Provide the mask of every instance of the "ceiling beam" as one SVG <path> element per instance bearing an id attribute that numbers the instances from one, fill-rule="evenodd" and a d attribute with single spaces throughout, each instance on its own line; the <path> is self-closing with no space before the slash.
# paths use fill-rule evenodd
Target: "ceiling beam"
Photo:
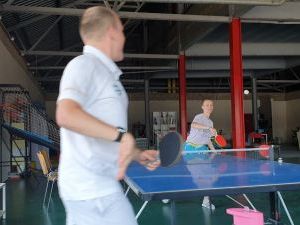
<path id="1" fill-rule="evenodd" d="M 190 78 L 204 79 L 213 78 L 229 78 L 230 76 L 230 71 L 221 70 L 197 71 L 188 70 L 185 77 Z M 178 74 L 177 71 L 167 71 L 169 70 L 164 71 L 160 71 L 160 72 L 153 70 L 151 75 L 149 75 L 150 80 L 151 79 L 174 79 L 178 78 Z M 50 81 L 55 82 L 59 81 L 61 78 L 61 76 L 48 76 L 50 77 L 46 77 L 36 78 L 39 80 L 37 81 L 46 82 Z M 254 70 L 244 70 L 243 72 L 244 78 L 248 78 L 257 72 Z M 123 79 L 127 79 L 130 78 L 131 74 L 130 72 L 124 72 Z M 143 71 L 136 71 L 142 75 L 146 73 Z M 265 73 L 269 74 L 273 70 L 266 70 Z M 259 83 L 268 83 L 263 81 Z"/>
<path id="2" fill-rule="evenodd" d="M 187 71 L 186 76 L 186 78 L 196 78 L 200 79 L 205 78 L 215 78 L 230 77 L 230 71 Z M 152 79 L 167 79 L 178 78 L 178 73 L 176 72 L 168 71 L 166 72 L 161 72 L 153 74 L 149 77 Z M 244 77 L 250 77 L 253 73 L 252 71 L 244 71 Z"/>
<path id="3" fill-rule="evenodd" d="M 280 6 L 274 7 L 262 6 L 258 6 L 254 7 L 244 14 L 242 15 L 243 19 L 248 20 L 262 19 L 265 20 L 276 20 L 280 21 L 289 20 L 291 21 L 300 19 L 299 11 L 300 9 L 300 2 L 295 1 L 293 2 L 290 1 Z"/>
<path id="4" fill-rule="evenodd" d="M 62 51 L 22 51 L 21 54 L 26 55 L 37 55 L 56 56 L 73 56 L 71 57 L 77 56 L 82 54 L 82 52 L 78 52 Z M 126 58 L 134 58 L 153 59 L 178 59 L 178 55 L 162 54 L 145 54 L 129 53 L 125 53 L 124 56 Z"/>
<path id="5" fill-rule="evenodd" d="M 21 54 L 24 55 L 40 55 L 49 56 L 47 57 L 52 56 L 73 56 L 71 57 L 77 56 L 82 54 L 82 52 L 78 52 L 62 51 L 21 51 Z"/>
<path id="6" fill-rule="evenodd" d="M 292 84 L 296 84 L 300 83 L 300 80 L 257 80 L 258 83 L 274 83 L 272 84 L 277 83 L 285 83 Z"/>
<path id="7" fill-rule="evenodd" d="M 143 2 L 154 3 L 172 3 L 195 4 L 227 4 L 248 5 L 279 5 L 283 4 L 286 0 L 143 0 Z M 142 0 L 130 0 L 133 1 L 139 2 Z"/>
<path id="8" fill-rule="evenodd" d="M 43 19 L 49 17 L 49 15 L 40 15 L 42 16 L 37 16 L 27 20 L 19 23 L 13 26 L 7 28 L 8 33 L 9 32 L 14 31 L 20 28 L 25 27 L 33 23 Z M 64 7 L 73 7 L 78 4 L 86 2 L 88 0 L 76 0 L 75 2 L 68 4 L 64 5 Z M 1 9 L 1 3 L 0 5 L 0 11 Z"/>
<path id="9" fill-rule="evenodd" d="M 151 69 L 166 70 L 177 70 L 177 67 L 167 66 L 120 66 L 119 68 L 123 70 L 147 70 Z M 65 66 L 32 66 L 28 68 L 31 70 L 61 70 L 65 69 Z"/>
<path id="10" fill-rule="evenodd" d="M 252 57 L 252 55 L 248 55 L 243 57 L 243 70 L 255 70 L 261 73 L 261 72 L 265 73 L 265 70 L 274 70 L 276 71 L 285 69 L 290 67 L 289 59 L 285 57 L 276 57 L 272 56 L 268 57 L 262 55 L 262 57 Z M 187 70 L 194 71 L 207 71 L 211 70 L 220 71 L 230 71 L 230 66 L 228 56 L 224 56 L 220 57 L 220 56 L 205 58 L 192 58 L 188 55 L 186 65 Z M 152 69 L 169 70 L 177 70 L 177 63 L 178 55 L 156 54 L 148 54 L 144 53 L 140 54 L 125 53 L 124 56 L 127 59 L 133 58 L 138 59 L 160 59 L 171 60 L 171 62 L 166 62 L 169 66 L 163 66 L 137 67 L 133 66 L 129 67 L 123 67 L 123 69 L 132 70 Z M 82 54 L 82 52 L 58 51 L 25 51 L 21 54 L 28 55 L 38 55 L 57 56 L 67 56 L 74 57 Z M 55 65 L 53 66 L 45 66 L 31 67 L 32 70 L 60 70 L 65 67 Z"/>
<path id="11" fill-rule="evenodd" d="M 228 58 L 221 58 L 199 59 L 187 58 L 186 67 L 187 71 L 209 71 L 213 70 L 218 71 L 230 71 L 230 63 Z M 286 62 L 284 58 L 257 58 L 259 59 L 251 58 L 243 58 L 243 70 L 281 70 L 286 68 Z M 121 66 L 121 70 L 162 70 L 177 71 L 177 61 L 166 66 L 158 66 L 160 65 L 152 66 Z M 34 66 L 28 67 L 32 70 L 63 70 L 66 66 L 59 66 L 55 65 L 53 66 Z"/>
<path id="12" fill-rule="evenodd" d="M 209 22 L 228 23 L 232 20 L 230 16 L 218 16 L 202 15 L 180 14 L 153 13 L 139 12 L 130 12 L 120 11 L 122 12 L 117 12 L 121 18 L 143 20 L 149 20 L 170 21 L 193 22 Z M 5 5 L 1 4 L 0 7 L 0 11 L 3 11 L 19 13 L 27 13 L 40 14 L 51 15 L 74 16 L 81 16 L 84 10 L 84 9 L 65 8 L 43 7 L 25 6 Z M 268 18 L 262 17 L 263 18 L 257 17 L 254 18 L 241 16 L 242 22 L 251 23 L 264 23 L 287 24 L 300 24 L 300 15 L 292 17 L 281 17 L 277 16 Z"/>
<path id="13" fill-rule="evenodd" d="M 175 21 L 198 22 L 230 22 L 230 18 L 226 16 L 214 16 L 198 15 L 176 14 L 155 13 L 135 12 L 127 12 L 123 11 L 121 12 L 117 12 L 121 18 L 134 19 L 157 20 Z M 0 11 L 3 11 L 19 13 L 29 13 L 40 14 L 51 15 L 74 16 L 81 16 L 85 9 L 63 8 L 45 7 L 23 6 L 17 6 L 13 5 L 13 6 L 0 5 Z"/>
<path id="14" fill-rule="evenodd" d="M 230 76 L 230 71 L 228 70 L 217 70 L 201 71 L 187 70 L 186 73 L 187 78 L 201 79 L 222 78 L 229 78 Z M 143 70 L 131 72 L 123 72 L 123 76 L 129 77 L 133 74 L 138 74 L 143 75 L 146 73 L 152 73 L 152 75 L 148 75 L 150 79 L 177 79 L 178 77 L 178 73 L 174 70 L 165 70 L 159 71 L 156 69 L 152 71 L 145 71 Z M 38 81 L 43 82 L 55 82 L 60 81 L 61 77 L 62 76 L 49 76 L 47 77 L 43 77 L 37 78 Z M 244 70 L 243 72 L 244 78 L 247 78 L 252 76 L 257 71 L 249 70 Z M 263 81 L 258 83 L 268 83 L 269 80 L 261 80 Z M 265 73 L 269 74 L 271 70 L 265 70 Z M 280 83 L 289 83 L 287 82 L 277 82 Z M 299 81 L 297 82 L 291 82 L 294 83 L 300 83 Z"/>
<path id="15" fill-rule="evenodd" d="M 266 56 L 277 57 L 282 57 L 287 56 L 292 57 L 300 56 L 300 43 L 243 43 L 243 57 L 262 57 Z M 185 53 L 187 57 L 229 57 L 229 43 L 198 43 L 187 49 Z M 57 51 L 23 51 L 22 54 L 27 55 L 53 55 L 76 56 L 82 54 L 81 52 Z M 179 56 L 175 54 L 145 54 L 125 53 L 125 58 L 140 58 L 143 56 L 146 58 L 154 58 L 177 59 Z M 293 65 L 293 63 L 290 64 Z"/>
<path id="16" fill-rule="evenodd" d="M 247 43 L 242 43 L 242 51 L 243 56 L 300 56 L 300 43 L 296 42 L 297 43 L 266 43 L 262 42 L 258 43 L 249 43 L 245 42 Z M 216 57 L 218 56 L 222 57 L 229 56 L 229 43 L 197 43 L 192 46 L 186 50 L 186 56 L 195 57 L 208 57 L 212 56 Z"/>
<path id="17" fill-rule="evenodd" d="M 73 48 L 82 47 L 83 45 L 83 44 L 81 41 L 75 44 L 65 48 L 60 51 L 69 51 L 73 49 Z M 56 55 L 47 55 L 47 56 L 39 58 L 38 60 L 38 64 L 41 65 L 41 63 L 48 60 L 53 57 L 56 57 Z M 29 61 L 30 65 L 32 65 L 36 64 L 36 60 L 31 61 L 30 62 Z M 27 51 L 21 51 L 21 54 L 24 55 L 26 54 L 23 54 Z M 63 55 L 60 57 L 62 58 L 65 56 Z"/>
<path id="18" fill-rule="evenodd" d="M 229 58 L 225 57 L 219 58 L 221 57 L 199 58 L 189 58 L 188 56 L 186 63 L 186 68 L 189 70 L 203 71 L 210 70 L 225 70 L 229 71 L 230 69 L 230 62 Z M 269 57 L 267 58 L 263 57 L 257 58 L 247 57 L 243 57 L 243 69 L 246 70 L 266 70 L 270 69 L 272 70 L 285 69 L 287 64 L 286 65 L 286 61 L 282 56 L 281 58 L 277 57 L 278 58 Z"/>

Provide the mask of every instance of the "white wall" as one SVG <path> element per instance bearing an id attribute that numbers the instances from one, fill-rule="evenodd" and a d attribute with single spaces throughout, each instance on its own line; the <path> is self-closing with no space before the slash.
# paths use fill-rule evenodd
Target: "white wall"
<path id="1" fill-rule="evenodd" d="M 300 99 L 286 101 L 282 100 L 271 100 L 272 114 L 273 137 L 279 137 L 282 142 L 291 142 L 291 130 L 300 125 L 300 118 L 299 114 L 300 110 Z M 231 105 L 230 100 L 215 100 L 214 103 L 215 104 L 214 111 L 211 117 L 214 122 L 214 124 L 217 129 L 222 129 L 226 137 L 227 138 L 231 138 Z M 145 123 L 144 116 L 144 100 L 135 100 L 129 102 L 128 116 L 129 128 L 131 129 L 133 123 L 140 122 L 143 124 Z M 156 100 L 150 102 L 150 112 L 157 111 L 174 111 L 179 112 L 179 105 L 177 100 Z M 187 116 L 188 122 L 191 122 L 197 113 L 201 112 L 200 100 L 187 100 Z M 54 120 L 55 118 L 56 101 L 46 101 L 46 109 L 50 117 Z M 244 113 L 252 113 L 252 105 L 251 100 L 244 100 Z"/>
<path id="2" fill-rule="evenodd" d="M 272 116 L 272 120 L 273 136 L 274 140 L 276 137 L 280 138 L 281 142 L 285 143 L 288 142 L 288 136 L 287 115 L 287 101 L 279 101 L 271 100 Z"/>
<path id="3" fill-rule="evenodd" d="M 19 84 L 24 88 L 29 91 L 30 95 L 34 101 L 44 101 L 44 97 L 42 93 L 37 84 L 29 75 L 25 64 L 22 58 L 18 53 L 15 48 L 7 37 L 5 33 L 0 26 L 0 84 Z"/>
<path id="4" fill-rule="evenodd" d="M 222 129 L 226 137 L 229 138 L 231 137 L 231 100 L 214 100 L 214 111 L 211 117 L 214 123 L 215 129 Z M 131 128 L 133 123 L 140 122 L 144 124 L 145 123 L 144 114 L 144 101 L 130 101 L 129 106 L 128 112 L 128 116 L 129 128 Z M 154 101 L 150 101 L 150 112 L 152 117 L 152 112 L 157 111 L 175 111 L 178 115 L 179 109 L 179 104 L 177 100 L 156 100 Z M 201 113 L 202 109 L 201 108 L 201 100 L 187 100 L 187 118 L 188 122 L 191 122 L 196 114 Z M 252 113 L 252 109 L 251 100 L 244 100 L 244 113 Z"/>
<path id="5" fill-rule="evenodd" d="M 287 140 L 290 142 L 292 142 L 292 130 L 296 130 L 297 127 L 300 127 L 300 99 L 295 99 L 293 100 L 287 101 L 286 106 L 287 108 L 286 113 L 287 133 L 288 135 Z"/>

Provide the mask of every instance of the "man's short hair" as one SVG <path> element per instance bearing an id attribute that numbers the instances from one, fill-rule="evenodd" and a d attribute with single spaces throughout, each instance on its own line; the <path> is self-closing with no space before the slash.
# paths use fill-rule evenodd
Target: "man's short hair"
<path id="1" fill-rule="evenodd" d="M 98 6 L 94 7 L 92 7 L 85 10 L 81 18 L 79 30 L 81 38 L 83 41 L 91 39 L 96 38 L 98 39 L 102 37 L 110 26 L 116 26 L 116 14 L 111 10 L 104 7 Z"/>

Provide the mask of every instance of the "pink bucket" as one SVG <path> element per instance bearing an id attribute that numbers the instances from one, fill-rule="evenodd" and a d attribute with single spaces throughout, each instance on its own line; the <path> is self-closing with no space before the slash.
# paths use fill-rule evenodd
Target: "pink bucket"
<path id="1" fill-rule="evenodd" d="M 233 224 L 236 225 L 264 225 L 264 222 L 263 213 L 258 211 L 253 210 L 246 208 L 228 208 L 226 211 L 227 214 L 233 215 Z"/>

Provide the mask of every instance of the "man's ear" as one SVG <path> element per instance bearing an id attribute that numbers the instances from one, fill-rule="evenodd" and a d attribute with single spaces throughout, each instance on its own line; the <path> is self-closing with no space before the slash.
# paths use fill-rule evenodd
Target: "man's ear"
<path id="1" fill-rule="evenodd" d="M 107 33 L 110 39 L 115 39 L 115 28 L 114 30 L 113 26 L 111 26 L 107 28 Z"/>

